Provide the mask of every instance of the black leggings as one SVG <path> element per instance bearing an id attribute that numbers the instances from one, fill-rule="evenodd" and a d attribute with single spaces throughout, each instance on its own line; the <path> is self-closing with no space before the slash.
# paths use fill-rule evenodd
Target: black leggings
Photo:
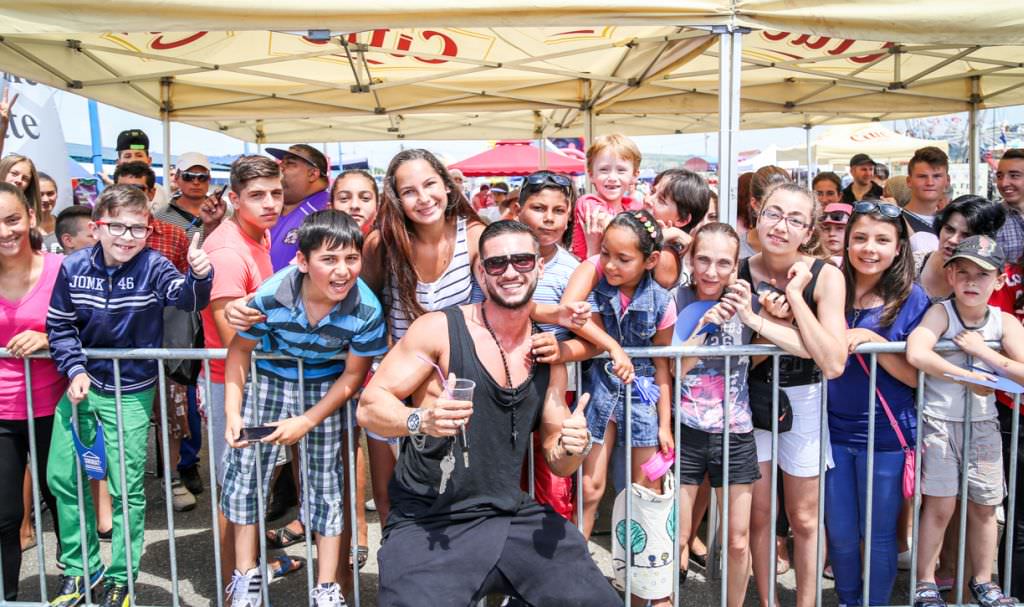
<path id="1" fill-rule="evenodd" d="M 0 420 L 0 486 L 7 487 L 4 498 L 0 500 L 0 557 L 2 561 L 5 601 L 17 600 L 19 579 L 22 556 L 19 531 L 24 514 L 23 503 L 23 480 L 30 453 L 28 423 L 24 420 Z M 35 418 L 35 434 L 38 460 L 35 467 L 42 498 L 49 507 L 51 513 L 56 513 L 56 503 L 46 484 L 46 469 L 52 432 L 53 416 Z M 58 523 L 54 516 L 54 527 Z"/>

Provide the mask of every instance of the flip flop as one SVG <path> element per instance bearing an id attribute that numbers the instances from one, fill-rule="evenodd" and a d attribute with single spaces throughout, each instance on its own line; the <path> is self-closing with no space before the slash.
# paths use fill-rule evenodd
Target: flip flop
<path id="1" fill-rule="evenodd" d="M 270 573 L 270 581 L 284 577 L 293 572 L 301 570 L 306 565 L 306 560 L 301 557 L 294 557 L 284 554 L 268 559 L 268 569 Z"/>
<path id="2" fill-rule="evenodd" d="M 266 534 L 268 547 L 273 548 L 285 548 L 301 542 L 305 542 L 305 536 L 304 532 L 297 533 L 292 531 L 287 525 L 273 530 L 268 530 Z"/>

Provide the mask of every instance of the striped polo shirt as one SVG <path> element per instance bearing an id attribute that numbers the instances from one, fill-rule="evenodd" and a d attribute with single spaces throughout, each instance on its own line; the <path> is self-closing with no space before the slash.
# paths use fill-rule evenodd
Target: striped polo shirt
<path id="1" fill-rule="evenodd" d="M 537 303 L 558 305 L 574 270 L 578 267 L 579 262 L 570 252 L 559 246 L 555 255 L 544 267 L 532 299 Z M 540 328 L 544 331 L 554 333 L 559 342 L 572 337 L 571 331 L 558 325 L 541 324 Z"/>
<path id="2" fill-rule="evenodd" d="M 344 360 L 333 360 L 347 351 L 355 355 L 369 357 L 385 354 L 387 348 L 386 331 L 382 308 L 377 298 L 360 278 L 346 297 L 315 325 L 310 325 L 303 302 L 301 291 L 304 276 L 296 266 L 289 266 L 276 273 L 259 288 L 249 305 L 263 313 L 268 318 L 238 335 L 260 342 L 259 350 L 266 353 L 282 354 L 302 359 L 304 364 L 304 380 L 309 381 L 328 381 L 336 379 L 344 370 Z M 297 363 L 293 361 L 263 359 L 256 362 L 257 370 L 287 381 L 298 381 Z"/>

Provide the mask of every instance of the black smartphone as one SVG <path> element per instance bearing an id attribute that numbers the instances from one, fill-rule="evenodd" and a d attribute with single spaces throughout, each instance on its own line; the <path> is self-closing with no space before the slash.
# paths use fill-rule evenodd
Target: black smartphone
<path id="1" fill-rule="evenodd" d="M 758 298 L 766 294 L 772 294 L 785 295 L 784 291 L 765 281 L 761 281 L 758 285 L 756 289 L 756 294 Z"/>
<path id="2" fill-rule="evenodd" d="M 218 200 L 222 199 L 222 198 L 228 187 L 227 183 L 219 189 L 215 192 L 214 197 Z"/>
<path id="3" fill-rule="evenodd" d="M 256 426 L 252 427 L 243 427 L 241 434 L 241 440 L 249 442 L 254 442 L 262 440 L 273 433 L 277 428 L 273 426 Z"/>

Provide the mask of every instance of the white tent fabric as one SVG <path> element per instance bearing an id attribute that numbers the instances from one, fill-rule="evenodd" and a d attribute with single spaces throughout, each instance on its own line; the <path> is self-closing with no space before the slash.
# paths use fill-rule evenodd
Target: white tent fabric
<path id="1" fill-rule="evenodd" d="M 211 5 L 193 0 L 93 0 L 24 2 L 0 1 L 0 69 L 149 116 L 193 124 L 247 140 L 267 142 L 403 139 L 478 139 L 580 136 L 590 108 L 595 131 L 646 134 L 710 131 L 718 128 L 718 40 L 710 26 L 760 28 L 743 37 L 741 129 L 908 118 L 1019 103 L 1018 91 L 1024 84 L 1023 46 L 984 46 L 1024 43 L 1024 16 L 1015 0 L 988 2 L 983 12 L 961 2 L 932 0 L 926 8 L 881 0 L 724 0 L 617 2 L 546 0 L 454 3 L 438 0 L 355 2 L 349 0 L 223 1 Z"/>
<path id="2" fill-rule="evenodd" d="M 948 142 L 943 140 L 931 140 L 915 138 L 900 134 L 879 125 L 870 124 L 831 127 L 812 142 L 812 158 L 819 164 L 846 165 L 854 154 L 865 153 L 877 162 L 892 163 L 906 163 L 917 149 L 927 146 L 935 146 L 948 153 Z M 777 151 L 778 161 L 796 161 L 801 164 L 806 163 L 806 146 L 797 146 Z"/>

